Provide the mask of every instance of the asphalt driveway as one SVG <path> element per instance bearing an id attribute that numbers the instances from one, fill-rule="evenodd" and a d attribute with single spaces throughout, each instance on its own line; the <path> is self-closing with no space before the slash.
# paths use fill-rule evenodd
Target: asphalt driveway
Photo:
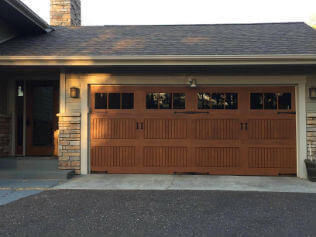
<path id="1" fill-rule="evenodd" d="M 248 192 L 212 191 L 112 191 L 57 190 L 53 191 L 46 191 L 36 195 L 30 196 L 0 207 L 0 236 L 132 236 L 264 236 L 316 236 L 316 194 L 289 193 Z"/>

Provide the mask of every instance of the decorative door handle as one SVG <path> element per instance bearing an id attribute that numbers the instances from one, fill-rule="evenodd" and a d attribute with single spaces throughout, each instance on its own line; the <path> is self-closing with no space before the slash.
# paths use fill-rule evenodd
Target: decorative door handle
<path id="1" fill-rule="evenodd" d="M 248 123 L 246 121 L 245 125 L 245 129 L 247 132 L 248 128 Z"/>
<path id="2" fill-rule="evenodd" d="M 240 123 L 240 129 L 243 130 L 243 123 Z"/>
<path id="3" fill-rule="evenodd" d="M 140 123 L 136 122 L 136 130 L 140 129 L 139 128 L 139 124 Z"/>
<path id="4" fill-rule="evenodd" d="M 143 130 L 144 126 L 143 125 L 143 121 L 141 124 L 141 130 Z"/>

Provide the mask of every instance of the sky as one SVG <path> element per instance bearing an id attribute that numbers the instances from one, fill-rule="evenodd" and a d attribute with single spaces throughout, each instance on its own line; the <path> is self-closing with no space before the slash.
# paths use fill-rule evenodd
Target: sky
<path id="1" fill-rule="evenodd" d="M 82 25 L 112 25 L 169 24 L 207 24 L 230 23 L 250 23 L 273 22 L 284 22 L 303 21 L 310 24 L 316 24 L 316 0 L 82 0 Z M 50 0 L 21 0 L 26 4 L 42 18 L 49 22 L 49 10 Z"/>

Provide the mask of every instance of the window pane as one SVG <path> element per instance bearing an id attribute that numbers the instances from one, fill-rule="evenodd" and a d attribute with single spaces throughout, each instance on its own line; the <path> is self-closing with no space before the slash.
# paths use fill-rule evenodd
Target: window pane
<path id="1" fill-rule="evenodd" d="M 120 109 L 120 93 L 109 93 L 109 109 Z"/>
<path id="2" fill-rule="evenodd" d="M 211 97 L 210 93 L 197 93 L 198 101 L 198 109 L 210 109 L 210 103 Z"/>
<path id="3" fill-rule="evenodd" d="M 229 109 L 233 110 L 238 109 L 238 94 L 236 93 L 226 93 L 225 105 L 225 109 Z"/>
<path id="4" fill-rule="evenodd" d="M 173 93 L 173 109 L 185 109 L 185 94 L 183 93 Z"/>
<path id="5" fill-rule="evenodd" d="M 264 109 L 277 109 L 277 97 L 275 93 L 264 93 Z"/>
<path id="6" fill-rule="evenodd" d="M 160 109 L 171 109 L 171 94 L 169 93 L 160 93 L 160 97 L 159 106 Z"/>
<path id="7" fill-rule="evenodd" d="M 251 109 L 255 110 L 262 109 L 263 109 L 263 94 L 261 93 L 251 93 L 250 99 Z"/>
<path id="8" fill-rule="evenodd" d="M 96 93 L 95 96 L 95 109 L 107 109 L 107 93 Z"/>
<path id="9" fill-rule="evenodd" d="M 212 109 L 224 109 L 224 101 L 225 95 L 222 93 L 216 93 L 212 94 L 212 101 L 211 99 L 212 105 Z"/>
<path id="10" fill-rule="evenodd" d="M 134 107 L 134 94 L 132 93 L 123 93 L 122 96 L 122 109 L 133 109 Z"/>
<path id="11" fill-rule="evenodd" d="M 45 146 L 53 144 L 53 117 L 54 95 L 54 87 L 44 87 L 40 86 L 33 88 L 32 101 L 32 110 L 33 134 L 32 132 L 33 137 L 32 141 L 34 146 Z"/>
<path id="12" fill-rule="evenodd" d="M 159 93 L 148 93 L 146 96 L 146 109 L 158 109 L 158 105 Z"/>
<path id="13" fill-rule="evenodd" d="M 278 98 L 278 107 L 279 109 L 290 110 L 291 108 L 291 93 L 281 93 Z"/>

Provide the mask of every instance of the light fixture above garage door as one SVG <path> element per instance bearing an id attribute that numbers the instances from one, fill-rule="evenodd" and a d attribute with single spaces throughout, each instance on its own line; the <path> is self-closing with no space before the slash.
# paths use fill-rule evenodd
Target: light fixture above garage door
<path id="1" fill-rule="evenodd" d="M 189 86 L 192 88 L 196 88 L 197 87 L 197 83 L 196 79 L 190 78 L 189 77 L 188 82 Z"/>

